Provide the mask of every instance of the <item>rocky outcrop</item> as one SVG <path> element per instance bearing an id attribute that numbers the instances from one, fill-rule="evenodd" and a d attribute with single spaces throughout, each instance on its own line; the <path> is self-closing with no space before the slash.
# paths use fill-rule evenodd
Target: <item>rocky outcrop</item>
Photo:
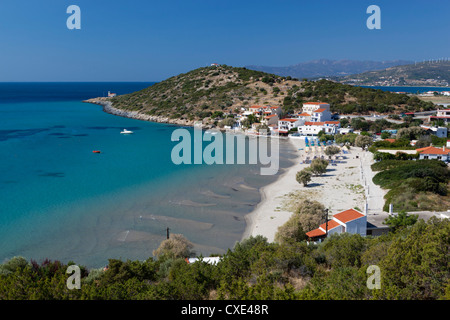
<path id="1" fill-rule="evenodd" d="M 94 98 L 82 101 L 82 102 L 95 104 L 103 106 L 103 111 L 111 114 L 123 117 L 153 122 L 173 124 L 177 125 L 186 126 L 194 126 L 194 121 L 189 120 L 185 119 L 172 119 L 168 117 L 156 116 L 141 113 L 137 111 L 132 111 L 120 109 L 113 107 L 112 102 L 108 98 L 104 98 L 100 97 L 101 98 Z M 207 125 L 203 128 L 208 129 Z"/>

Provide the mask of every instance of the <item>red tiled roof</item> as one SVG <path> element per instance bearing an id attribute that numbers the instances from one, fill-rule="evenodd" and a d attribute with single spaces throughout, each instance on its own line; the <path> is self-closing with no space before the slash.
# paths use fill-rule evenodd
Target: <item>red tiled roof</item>
<path id="1" fill-rule="evenodd" d="M 268 119 L 266 118 L 271 118 L 277 116 L 276 114 L 274 115 L 269 115 L 264 118 Z"/>
<path id="2" fill-rule="evenodd" d="M 328 231 L 338 226 L 340 226 L 340 225 L 337 221 L 333 220 L 329 220 L 328 223 Z M 319 226 L 324 230 L 326 230 L 326 223 L 323 223 L 323 224 Z"/>
<path id="3" fill-rule="evenodd" d="M 438 148 L 430 146 L 431 147 L 427 147 L 418 149 L 415 150 L 421 154 L 433 154 L 446 155 L 450 153 L 450 149 L 446 148 Z"/>
<path id="4" fill-rule="evenodd" d="M 360 218 L 364 216 L 365 215 L 361 213 L 354 209 L 351 209 L 344 211 L 337 214 L 333 215 L 333 219 L 336 219 L 344 223 Z"/>
<path id="5" fill-rule="evenodd" d="M 307 121 L 303 124 L 307 126 L 310 125 L 310 126 L 313 125 L 321 126 L 325 124 L 325 122 L 309 122 Z"/>
<path id="6" fill-rule="evenodd" d="M 286 119 L 282 119 L 279 121 L 285 121 L 294 122 L 298 121 L 298 119 L 288 118 L 284 118 Z"/>
<path id="7" fill-rule="evenodd" d="M 396 139 L 384 139 L 384 141 L 388 141 L 388 142 L 392 143 L 396 141 Z"/>
<path id="8" fill-rule="evenodd" d="M 305 116 L 306 117 L 311 116 L 311 115 L 305 112 L 306 113 L 302 113 L 298 115 L 300 116 Z"/>
<path id="9" fill-rule="evenodd" d="M 325 232 L 320 229 L 315 229 L 311 231 L 306 233 L 306 235 L 310 238 L 321 236 L 325 235 Z"/>
<path id="10" fill-rule="evenodd" d="M 314 111 L 316 113 L 321 113 L 325 111 L 327 109 L 323 108 L 321 108 Z"/>
<path id="11" fill-rule="evenodd" d="M 325 124 L 334 124 L 338 125 L 341 123 L 338 121 L 325 121 Z"/>

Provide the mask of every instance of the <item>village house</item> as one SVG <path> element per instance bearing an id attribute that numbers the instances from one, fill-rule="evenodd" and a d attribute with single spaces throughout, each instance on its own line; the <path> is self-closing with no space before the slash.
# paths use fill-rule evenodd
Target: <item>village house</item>
<path id="1" fill-rule="evenodd" d="M 434 159 L 443 161 L 447 163 L 450 162 L 450 148 L 445 147 L 439 148 L 431 146 L 430 147 L 420 148 L 415 150 L 419 153 L 419 160 L 421 160 Z"/>
<path id="2" fill-rule="evenodd" d="M 318 122 L 331 121 L 332 119 L 332 115 L 330 111 L 324 108 L 321 108 L 314 111 L 311 116 L 311 121 L 314 122 Z"/>
<path id="3" fill-rule="evenodd" d="M 330 112 L 330 106 L 328 103 L 318 102 L 305 102 L 304 104 L 303 102 L 302 112 L 305 113 L 312 115 L 313 112 L 319 109 L 324 109 Z"/>
<path id="4" fill-rule="evenodd" d="M 296 128 L 302 125 L 304 122 L 303 120 L 296 118 L 283 118 L 278 121 L 278 127 L 279 133 L 288 133 L 291 129 Z"/>
<path id="5" fill-rule="evenodd" d="M 421 125 L 421 127 L 425 129 L 430 133 L 440 138 L 447 137 L 447 133 L 448 131 L 446 127 L 430 126 Z"/>
<path id="6" fill-rule="evenodd" d="M 354 209 L 350 209 L 333 215 L 332 219 L 327 221 L 327 223 L 323 223 L 319 228 L 313 230 L 306 233 L 309 239 L 313 241 L 322 240 L 329 235 L 338 233 L 342 233 L 346 232 L 352 234 L 359 234 L 362 236 L 366 236 L 367 232 L 367 216 L 364 214 Z"/>
<path id="7" fill-rule="evenodd" d="M 315 122 L 311 122 L 307 121 L 302 125 L 298 127 L 298 133 L 302 135 L 311 136 L 317 136 L 322 130 L 325 134 L 329 134 L 332 135 L 336 134 L 340 126 L 340 122 L 338 121 L 331 121 Z"/>
<path id="8" fill-rule="evenodd" d="M 450 109 L 443 109 L 441 110 L 437 110 L 437 112 L 436 116 L 430 116 L 430 121 L 437 120 L 443 120 L 447 123 L 450 122 Z"/>

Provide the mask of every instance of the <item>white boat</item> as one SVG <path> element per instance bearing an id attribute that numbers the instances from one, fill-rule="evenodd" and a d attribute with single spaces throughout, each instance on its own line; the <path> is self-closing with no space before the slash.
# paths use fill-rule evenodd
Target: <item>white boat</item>
<path id="1" fill-rule="evenodd" d="M 130 131 L 126 129 L 122 129 L 124 130 L 119 133 L 124 134 L 132 134 L 133 132 L 134 131 Z"/>

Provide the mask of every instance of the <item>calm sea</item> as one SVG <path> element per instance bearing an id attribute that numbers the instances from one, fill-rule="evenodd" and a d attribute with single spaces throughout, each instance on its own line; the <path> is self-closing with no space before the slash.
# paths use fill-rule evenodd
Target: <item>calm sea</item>
<path id="1" fill-rule="evenodd" d="M 380 89 L 384 91 L 397 92 L 402 92 L 418 94 L 416 93 L 422 93 L 430 91 L 435 91 L 439 92 L 446 91 L 450 91 L 450 87 L 406 87 L 400 86 L 402 87 L 386 86 L 363 86 L 363 87 L 376 89 Z"/>
<path id="2" fill-rule="evenodd" d="M 84 99 L 107 95 L 108 91 L 123 94 L 146 88 L 153 83 L 0 83 L 0 261 L 18 255 L 37 260 L 48 258 L 65 262 L 71 261 L 90 267 L 99 267 L 107 264 L 109 258 L 128 259 L 147 259 L 166 236 L 166 232 L 184 234 L 194 245 L 198 254 L 222 253 L 239 241 L 245 228 L 244 216 L 253 210 L 260 199 L 259 188 L 275 180 L 278 176 L 261 176 L 257 165 L 174 165 L 171 160 L 171 150 L 177 142 L 171 142 L 171 135 L 176 126 L 148 122 L 114 116 L 103 112 L 100 106 L 82 103 Z M 281 142 L 281 168 L 292 165 L 293 152 L 291 144 Z M 121 135 L 119 131 L 126 129 L 134 131 L 133 135 Z M 102 150 L 96 155 L 92 150 Z"/>

